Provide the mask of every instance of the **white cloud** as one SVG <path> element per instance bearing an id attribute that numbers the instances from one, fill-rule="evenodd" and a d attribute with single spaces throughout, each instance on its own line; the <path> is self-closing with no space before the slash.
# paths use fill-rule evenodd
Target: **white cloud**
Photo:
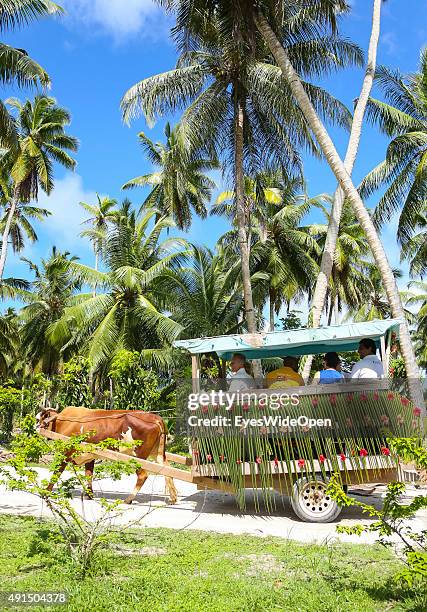
<path id="1" fill-rule="evenodd" d="M 163 11 L 157 6 L 153 0 L 65 0 L 63 4 L 72 19 L 88 27 L 98 26 L 100 30 L 112 35 L 116 41 L 120 41 L 127 37 L 143 32 L 147 36 L 153 37 L 160 32 L 164 32 L 167 21 Z"/>
<path id="2" fill-rule="evenodd" d="M 381 37 L 380 41 L 385 49 L 387 54 L 391 55 L 395 55 L 397 51 L 399 46 L 397 40 L 396 34 L 392 30 L 384 33 Z"/>
<path id="3" fill-rule="evenodd" d="M 52 215 L 43 222 L 43 241 L 51 245 L 55 245 L 61 250 L 67 250 L 83 259 L 90 257 L 91 248 L 87 240 L 78 236 L 84 228 L 80 225 L 87 215 L 79 203 L 83 201 L 90 203 L 96 202 L 96 192 L 84 189 L 82 177 L 77 174 L 68 174 L 63 178 L 55 181 L 55 189 L 49 197 L 42 193 L 39 198 L 38 205 L 50 210 Z"/>

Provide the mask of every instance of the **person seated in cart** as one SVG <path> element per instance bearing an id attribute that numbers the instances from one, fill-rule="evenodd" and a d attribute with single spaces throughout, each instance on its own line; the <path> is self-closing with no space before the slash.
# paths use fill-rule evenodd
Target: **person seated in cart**
<path id="1" fill-rule="evenodd" d="M 291 356 L 286 356 L 283 360 L 283 367 L 277 369 L 267 374 L 266 379 L 268 388 L 281 388 L 297 386 L 304 386 L 304 380 L 298 372 L 298 359 Z"/>
<path id="2" fill-rule="evenodd" d="M 384 373 L 383 364 L 376 354 L 377 347 L 374 340 L 370 338 L 365 338 L 360 341 L 358 351 L 360 357 L 360 361 L 356 362 L 353 367 L 350 375 L 352 379 L 376 379 L 384 377 Z"/>
<path id="3" fill-rule="evenodd" d="M 230 363 L 232 372 L 229 384 L 229 391 L 234 392 L 243 391 L 243 390 L 255 388 L 255 381 L 253 377 L 250 373 L 250 365 L 243 354 L 235 353 L 233 355 Z"/>
<path id="4" fill-rule="evenodd" d="M 324 357 L 324 369 L 316 373 L 313 379 L 312 384 L 332 384 L 342 382 L 344 381 L 344 377 L 341 371 L 341 360 L 336 352 L 327 352 Z"/>

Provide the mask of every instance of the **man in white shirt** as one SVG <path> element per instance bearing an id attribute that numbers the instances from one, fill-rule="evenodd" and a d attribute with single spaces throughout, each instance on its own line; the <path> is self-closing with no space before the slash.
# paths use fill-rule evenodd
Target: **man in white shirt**
<path id="1" fill-rule="evenodd" d="M 384 377 L 384 373 L 383 364 L 376 354 L 376 344 L 372 339 L 368 338 L 360 341 L 358 352 L 361 358 L 359 362 L 355 363 L 350 374 L 352 379 L 376 379 Z"/>
<path id="2" fill-rule="evenodd" d="M 231 365 L 232 373 L 230 377 L 229 391 L 234 392 L 242 391 L 248 389 L 255 388 L 255 382 L 252 376 L 248 374 L 245 368 L 247 363 L 244 354 L 237 353 L 233 355 L 230 363 Z"/>

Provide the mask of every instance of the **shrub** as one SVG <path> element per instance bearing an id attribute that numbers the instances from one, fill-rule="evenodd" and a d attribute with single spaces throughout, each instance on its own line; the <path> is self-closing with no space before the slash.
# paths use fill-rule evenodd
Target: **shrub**
<path id="1" fill-rule="evenodd" d="M 159 408 L 160 393 L 159 388 L 159 381 L 155 373 L 144 369 L 141 365 L 140 354 L 135 351 L 130 351 L 122 350 L 114 357 L 109 374 L 113 382 L 113 395 L 114 407 L 118 409 L 137 410 L 144 410 L 151 411 Z"/>

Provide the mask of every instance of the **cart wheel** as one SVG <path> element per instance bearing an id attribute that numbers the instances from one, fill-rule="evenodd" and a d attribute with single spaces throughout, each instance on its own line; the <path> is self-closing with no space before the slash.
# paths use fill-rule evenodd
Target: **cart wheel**
<path id="1" fill-rule="evenodd" d="M 291 499 L 291 506 L 295 513 L 302 521 L 306 522 L 325 523 L 334 521 L 339 515 L 342 509 L 330 496 L 326 494 L 327 484 L 320 476 L 319 479 L 314 479 L 300 478 L 294 484 Z"/>

